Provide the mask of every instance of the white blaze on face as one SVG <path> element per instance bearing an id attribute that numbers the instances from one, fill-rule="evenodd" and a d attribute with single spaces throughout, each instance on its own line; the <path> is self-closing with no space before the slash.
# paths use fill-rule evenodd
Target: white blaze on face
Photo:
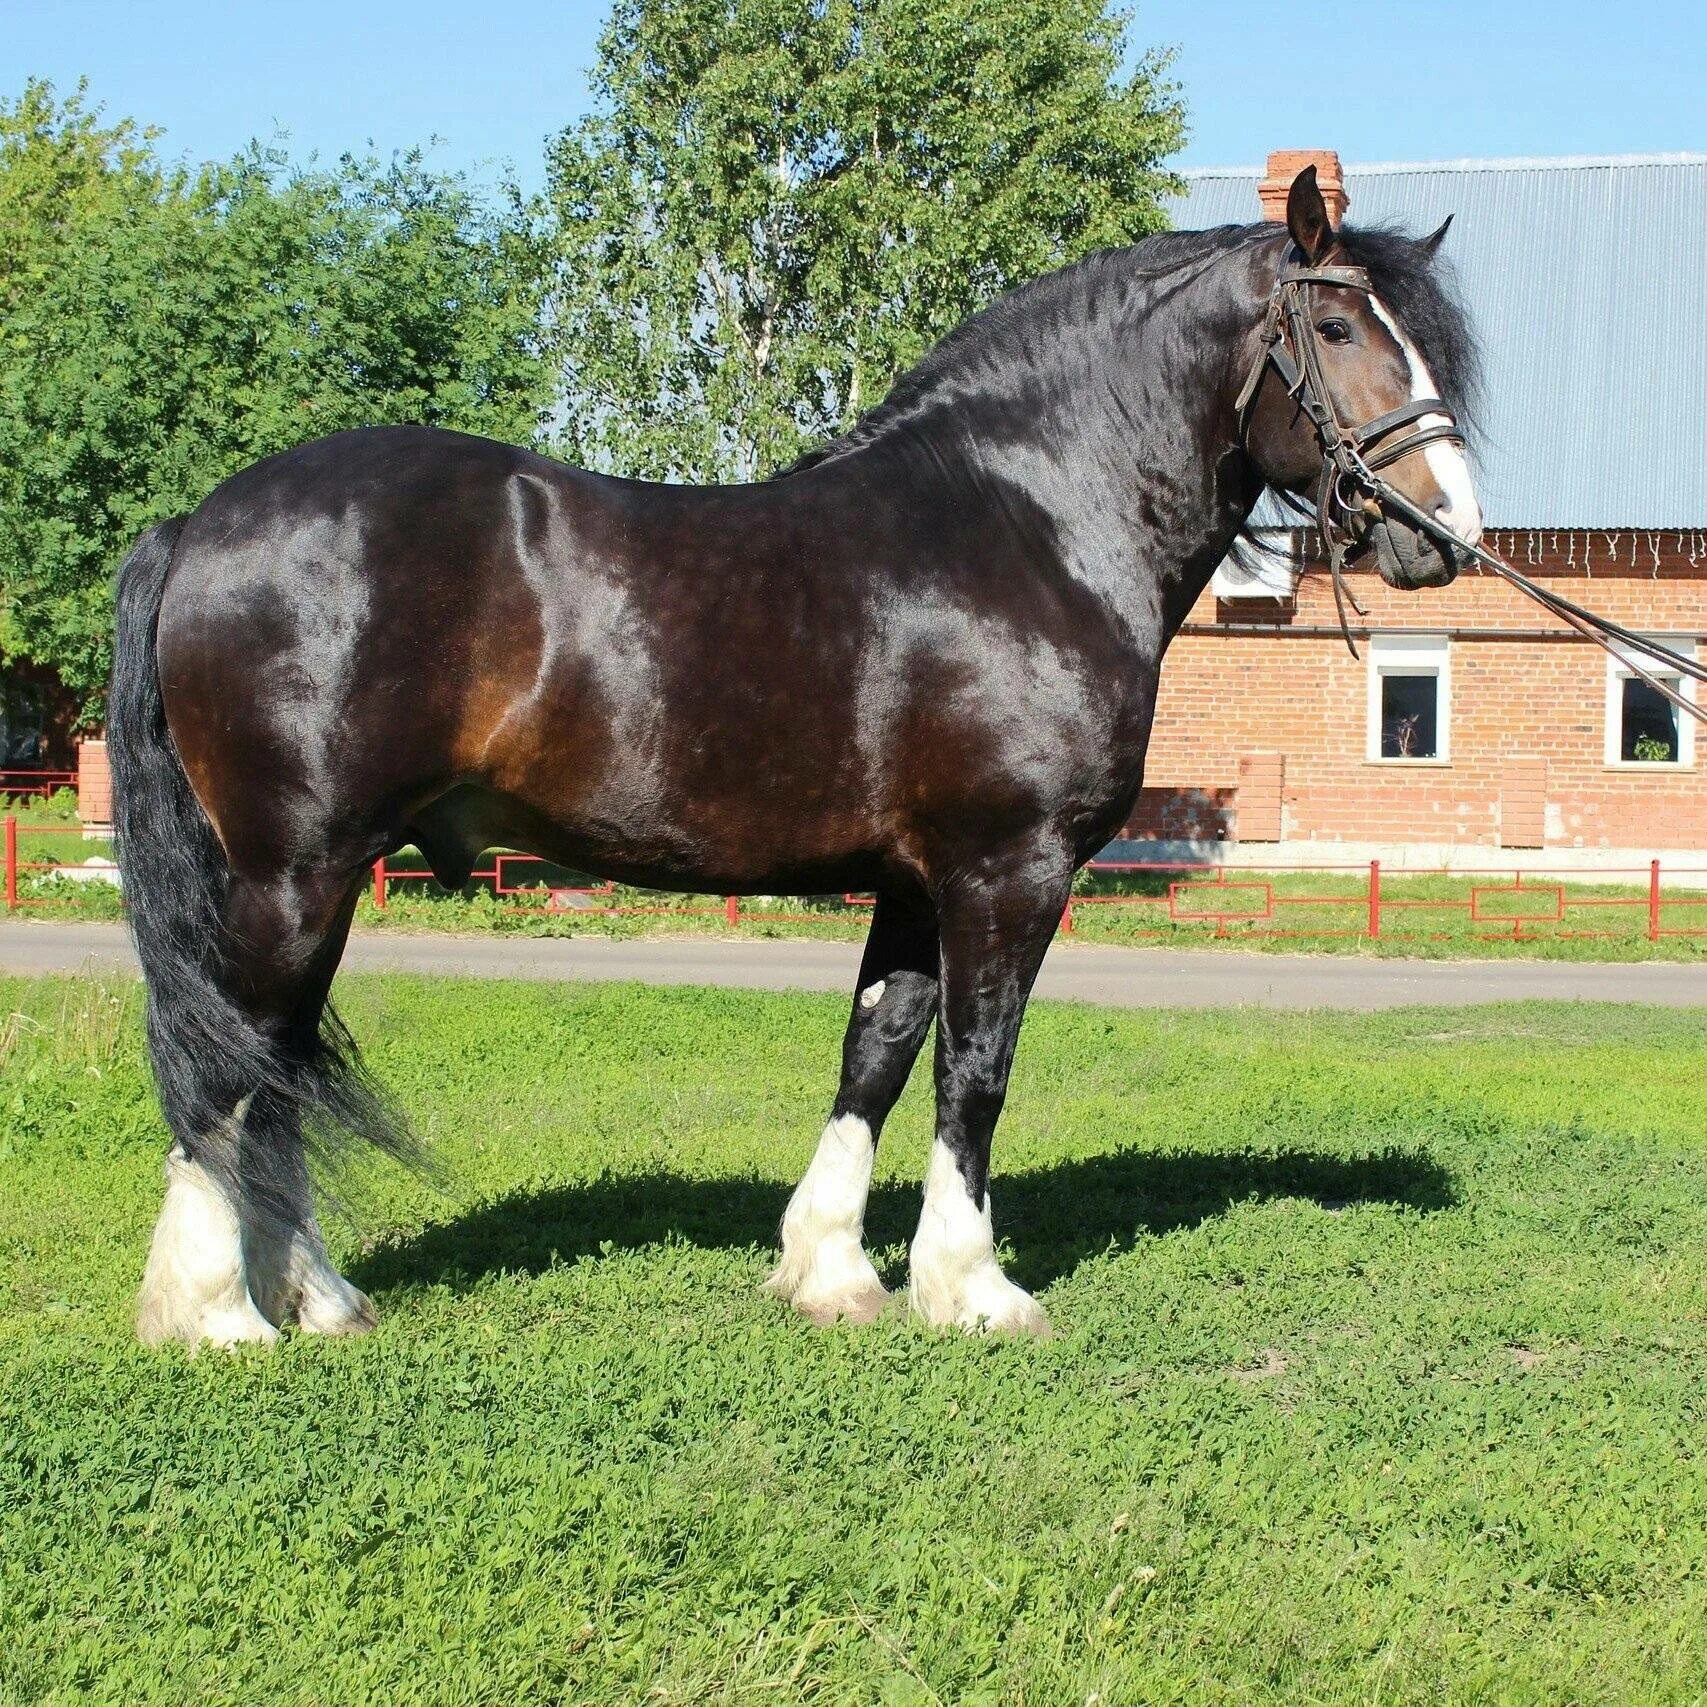
<path id="1" fill-rule="evenodd" d="M 1474 545 L 1482 535 L 1482 518 L 1463 448 L 1449 441 L 1439 440 L 1424 447 L 1422 454 L 1447 504 L 1438 519 L 1461 538 Z M 1397 342 L 1407 361 L 1410 378 L 1410 401 L 1419 401 L 1440 395 L 1422 355 L 1376 296 L 1370 295 L 1372 309 Z M 1443 414 L 1427 414 L 1414 423 L 1413 430 L 1450 424 Z"/>

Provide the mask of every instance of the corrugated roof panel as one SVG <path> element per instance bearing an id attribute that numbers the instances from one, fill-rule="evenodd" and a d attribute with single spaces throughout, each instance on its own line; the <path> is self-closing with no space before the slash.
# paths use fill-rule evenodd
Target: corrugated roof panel
<path id="1" fill-rule="evenodd" d="M 1485 393 L 1474 458 L 1485 519 L 1491 527 L 1707 529 L 1707 456 L 1701 429 L 1707 406 L 1707 154 L 1468 162 L 1344 168 L 1354 223 L 1400 223 L 1420 234 L 1455 215 L 1446 249 L 1456 266 L 1484 353 Z M 1186 172 L 1187 193 L 1169 208 L 1182 229 L 1252 221 L 1257 215 L 1258 167 Z"/>

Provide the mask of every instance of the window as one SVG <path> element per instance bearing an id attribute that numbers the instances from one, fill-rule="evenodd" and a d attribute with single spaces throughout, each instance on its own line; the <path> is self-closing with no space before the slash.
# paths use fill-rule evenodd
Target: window
<path id="1" fill-rule="evenodd" d="M 43 695 L 37 685 L 12 677 L 0 678 L 0 768 L 32 768 L 40 763 L 44 735 L 45 708 Z"/>
<path id="2" fill-rule="evenodd" d="M 1605 760 L 1608 765 L 1648 768 L 1690 768 L 1694 761 L 1694 719 L 1681 711 L 1632 669 L 1634 662 L 1659 682 L 1694 703 L 1695 682 L 1628 648 L 1620 648 L 1619 654 L 1607 659 Z M 1655 635 L 1662 644 L 1692 660 L 1696 654 L 1695 640 Z"/>
<path id="3" fill-rule="evenodd" d="M 1368 660 L 1368 720 L 1366 758 L 1372 762 L 1417 763 L 1446 763 L 1449 758 L 1450 675 L 1448 640 L 1440 635 L 1391 634 L 1370 636 Z"/>

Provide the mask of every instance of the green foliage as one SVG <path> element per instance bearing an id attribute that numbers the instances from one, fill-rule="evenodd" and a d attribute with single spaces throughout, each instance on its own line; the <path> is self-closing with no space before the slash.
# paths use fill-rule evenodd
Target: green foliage
<path id="1" fill-rule="evenodd" d="M 349 979 L 343 993 L 354 1029 L 447 1163 L 451 1195 L 396 1181 L 376 1192 L 368 1236 L 336 1241 L 383 1311 L 374 1337 L 338 1344 L 290 1336 L 271 1356 L 144 1353 L 127 1316 L 162 1183 L 134 984 L 0 983 L 0 1247 L 0 1698 L 29 1702 L 861 1703 L 1698 1701 L 1707 1690 L 1707 1483 L 1697 1471 L 1707 1370 L 1707 1047 L 1692 1014 L 1565 1004 L 1381 1014 L 1122 1013 L 1040 1004 L 1022 1043 L 992 1193 L 1015 1277 L 1042 1291 L 1058 1335 L 1042 1345 L 932 1336 L 898 1316 L 865 1330 L 816 1331 L 758 1292 L 782 1206 L 825 1116 L 847 1003 L 838 997 Z M 887 1279 L 900 1284 L 930 1136 L 925 1074 L 917 1074 L 883 1140 L 868 1230 Z"/>
<path id="2" fill-rule="evenodd" d="M 46 274 L 57 257 L 57 245 L 89 219 L 107 218 L 159 192 L 162 178 L 150 147 L 158 135 L 125 118 L 108 125 L 87 106 L 85 83 L 60 102 L 48 82 L 30 78 L 15 103 L 0 102 L 0 309 L 9 313 Z"/>
<path id="3" fill-rule="evenodd" d="M 711 478 L 752 475 L 848 421 L 932 341 L 1010 282 L 1160 225 L 1161 160 L 1181 139 L 1180 109 L 1155 55 L 1123 74 L 1124 27 L 1101 0 L 619 0 L 601 43 L 597 113 L 551 146 L 547 212 L 507 187 L 494 202 L 409 153 L 388 165 L 348 156 L 332 167 L 294 167 L 272 148 L 191 170 L 163 162 L 153 132 L 32 79 L 0 112 L 0 656 L 50 665 L 97 719 L 109 665 L 112 567 L 145 525 L 193 505 L 234 470 L 307 439 L 357 424 L 416 420 L 526 441 L 558 419 L 571 457 L 626 472 Z"/>
<path id="4" fill-rule="evenodd" d="M 1644 762 L 1667 762 L 1673 758 L 1672 746 L 1669 742 L 1661 738 L 1649 735 L 1641 735 L 1634 742 L 1633 755 L 1636 760 Z"/>
<path id="5" fill-rule="evenodd" d="M 551 146 L 548 195 L 558 223 L 559 277 L 554 314 L 567 362 L 570 454 L 589 465 L 647 477 L 738 479 L 777 467 L 872 404 L 925 348 L 1001 290 L 1082 254 L 1162 227 L 1158 196 L 1173 183 L 1160 164 L 1183 139 L 1182 113 L 1160 55 L 1145 55 L 1124 73 L 1124 23 L 1103 0 L 617 0 L 593 73 L 598 107 Z"/>
<path id="6" fill-rule="evenodd" d="M 347 157 L 332 169 L 292 169 L 278 152 L 260 149 L 192 173 L 161 166 L 146 134 L 127 123 L 103 127 L 77 94 L 57 105 L 47 84 L 32 81 L 18 101 L 0 107 L 0 461 L 0 656 L 21 654 L 53 666 L 96 716 L 108 669 L 111 569 L 139 531 L 154 520 L 192 506 L 223 478 L 254 460 L 327 432 L 380 421 L 422 421 L 524 440 L 541 426 L 551 390 L 539 349 L 540 263 L 533 228 L 514 201 L 502 217 L 456 177 L 430 171 L 415 153 L 386 165 Z"/>

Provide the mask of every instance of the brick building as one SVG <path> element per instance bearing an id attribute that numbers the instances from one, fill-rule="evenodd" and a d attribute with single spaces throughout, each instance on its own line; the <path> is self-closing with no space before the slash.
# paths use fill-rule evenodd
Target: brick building
<path id="1" fill-rule="evenodd" d="M 1168 654 L 1144 791 L 1120 850 L 1130 856 L 1207 858 L 1263 866 L 1379 856 L 1400 864 L 1472 863 L 1491 849 L 1532 849 L 1524 864 L 1562 868 L 1622 865 L 1668 850 L 1707 851 L 1707 734 L 1604 653 L 1493 577 L 1470 571 L 1446 589 L 1394 592 L 1371 570 L 1353 575 L 1361 662 L 1348 655 L 1310 535 L 1276 528 L 1277 563 L 1223 566 Z M 1473 162 L 1345 169 L 1332 154 L 1271 155 L 1268 168 L 1192 172 L 1174 223 L 1193 228 L 1279 215 L 1292 177 L 1309 160 L 1362 224 L 1400 222 L 1420 232 L 1456 215 L 1447 243 L 1483 347 L 1486 397 L 1471 454 L 1490 545 L 1526 573 L 1625 625 L 1700 657 L 1707 635 L 1707 155 Z"/>

